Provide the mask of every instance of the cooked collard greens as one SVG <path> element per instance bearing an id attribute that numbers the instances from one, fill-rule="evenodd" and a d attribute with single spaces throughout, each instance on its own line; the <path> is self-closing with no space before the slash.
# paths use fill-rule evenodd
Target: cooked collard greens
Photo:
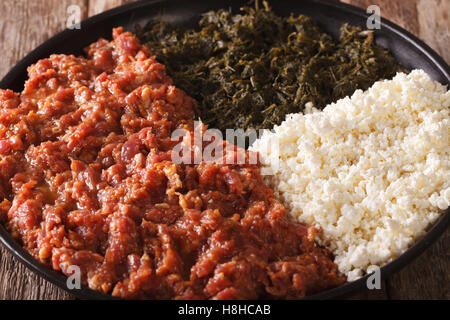
<path id="1" fill-rule="evenodd" d="M 263 8 L 242 7 L 242 13 L 234 14 L 229 10 L 219 10 L 205 13 L 200 20 L 198 30 L 181 28 L 156 20 L 137 30 L 141 40 L 147 44 L 159 61 L 165 64 L 176 86 L 180 87 L 199 102 L 198 115 L 208 126 L 224 131 L 228 128 L 241 128 L 270 129 L 284 120 L 287 114 L 302 112 L 309 101 L 318 110 L 328 104 L 353 93 L 357 89 L 366 89 L 378 80 L 393 77 L 397 71 L 406 71 L 387 50 L 375 44 L 373 32 L 344 24 L 340 31 L 340 38 L 336 40 L 321 30 L 314 20 L 304 15 L 282 17 L 275 14 L 265 1 Z"/>

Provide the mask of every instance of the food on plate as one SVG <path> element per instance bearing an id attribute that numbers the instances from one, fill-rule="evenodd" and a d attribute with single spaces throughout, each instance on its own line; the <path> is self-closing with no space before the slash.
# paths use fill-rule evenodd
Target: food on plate
<path id="1" fill-rule="evenodd" d="M 313 19 L 304 15 L 281 17 L 275 14 L 264 1 L 264 7 L 259 9 L 243 8 L 241 14 L 234 14 L 228 10 L 211 11 L 204 14 L 197 30 L 174 26 L 157 19 L 138 31 L 141 40 L 151 48 L 157 59 L 165 65 L 176 86 L 186 91 L 199 102 L 197 115 L 209 126 L 224 131 L 230 128 L 270 129 L 284 120 L 287 114 L 301 112 L 308 103 L 320 109 L 328 104 L 353 93 L 357 89 L 366 89 L 378 80 L 392 78 L 397 71 L 406 71 L 387 50 L 375 44 L 373 32 L 345 24 L 341 27 L 339 40 L 321 30 Z"/>
<path id="2" fill-rule="evenodd" d="M 45 265 L 69 276 L 78 266 L 83 284 L 102 293 L 124 298 L 147 299 L 297 299 L 354 281 L 396 258 L 417 241 L 450 205 L 449 91 L 421 70 L 406 71 L 387 50 L 376 45 L 373 32 L 343 24 L 338 41 L 322 31 L 309 16 L 278 17 L 264 0 L 262 8 L 243 8 L 239 15 L 225 9 L 204 13 L 197 29 L 185 29 L 156 20 L 137 30 L 137 36 L 116 27 L 112 41 L 101 39 L 85 48 L 85 57 L 55 54 L 28 67 L 28 78 L 21 93 L 0 89 L 0 222 L 31 255 Z M 216 136 L 205 139 L 208 128 L 224 132 L 229 129 L 270 129 L 247 150 Z M 196 159 L 213 145 L 223 147 L 210 158 Z M 208 125 L 197 126 L 196 117 Z"/>
<path id="3" fill-rule="evenodd" d="M 39 61 L 28 68 L 28 78 L 22 93 L 0 89 L 0 193 L 3 200 L 0 205 L 0 221 L 31 255 L 44 264 L 71 276 L 74 265 L 80 268 L 83 283 L 93 289 L 123 298 L 180 299 L 216 299 L 297 298 L 340 285 L 346 280 L 333 262 L 330 252 L 314 243 L 315 229 L 289 220 L 285 209 L 265 184 L 259 171 L 259 164 L 225 164 L 204 161 L 198 164 L 172 162 L 173 147 L 180 142 L 172 139 L 171 134 L 176 129 L 184 129 L 192 135 L 195 101 L 183 91 L 174 86 L 163 65 L 157 62 L 148 48 L 141 45 L 134 35 L 118 28 L 113 30 L 113 42 L 101 39 L 86 48 L 86 58 L 59 54 Z M 245 151 L 223 141 L 227 155 Z"/>
<path id="4" fill-rule="evenodd" d="M 292 217 L 301 222 L 319 227 L 323 232 L 317 234 L 318 242 L 334 253 L 336 263 L 341 271 L 347 275 L 350 282 L 400 256 L 405 250 L 420 238 L 450 204 L 450 172 L 449 119 L 450 93 L 446 87 L 434 81 L 422 70 L 414 70 L 408 75 L 399 72 L 392 80 L 378 81 L 366 91 L 358 90 L 351 96 L 328 105 L 321 111 L 313 109 L 311 114 L 292 114 L 272 132 L 267 132 L 253 145 L 252 150 L 260 152 L 262 161 L 267 167 L 267 180 L 286 206 Z"/>

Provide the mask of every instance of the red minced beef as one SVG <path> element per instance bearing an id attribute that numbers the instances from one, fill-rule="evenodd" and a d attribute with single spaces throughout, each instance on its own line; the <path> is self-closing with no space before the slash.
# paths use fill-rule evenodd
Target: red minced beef
<path id="1" fill-rule="evenodd" d="M 29 67 L 24 90 L 19 94 L 9 90 L 0 90 L 0 194 L 3 200 L 0 204 L 0 221 L 31 255 L 49 267 L 70 275 L 72 265 L 80 267 L 83 283 L 93 289 L 119 297 L 141 299 L 255 299 L 260 298 L 293 299 L 341 285 L 346 278 L 339 273 L 330 253 L 314 243 L 314 228 L 289 221 L 285 209 L 263 181 L 258 164 L 221 164 L 217 161 L 205 161 L 198 164 L 176 164 L 171 160 L 172 150 L 178 142 L 171 139 L 171 133 L 178 128 L 193 131 L 195 101 L 173 85 L 163 66 L 157 62 L 147 47 L 141 45 L 134 35 L 117 28 L 113 30 L 113 42 L 101 39 L 86 48 L 86 58 L 69 55 L 52 55 Z M 227 153 L 246 152 L 224 143 Z"/>

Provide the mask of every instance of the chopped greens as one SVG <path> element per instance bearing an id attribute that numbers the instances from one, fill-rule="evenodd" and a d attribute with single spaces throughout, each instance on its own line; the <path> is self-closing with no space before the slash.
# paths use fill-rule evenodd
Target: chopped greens
<path id="1" fill-rule="evenodd" d="M 276 15 L 264 0 L 264 8 L 242 8 L 241 14 L 234 14 L 228 10 L 211 11 L 204 14 L 199 23 L 199 30 L 181 28 L 159 21 L 152 21 L 142 29 L 138 28 L 138 35 L 150 48 L 160 62 L 164 63 L 176 86 L 180 87 L 199 102 L 198 115 L 207 125 L 224 131 L 228 128 L 241 128 L 270 129 L 284 120 L 286 115 L 303 111 L 307 102 L 320 109 L 328 104 L 353 93 L 357 89 L 366 89 L 378 80 L 393 77 L 397 71 L 406 71 L 387 50 L 375 44 L 373 32 L 344 24 L 341 28 L 338 41 L 323 32 L 311 18 L 303 15 L 284 17 Z"/>

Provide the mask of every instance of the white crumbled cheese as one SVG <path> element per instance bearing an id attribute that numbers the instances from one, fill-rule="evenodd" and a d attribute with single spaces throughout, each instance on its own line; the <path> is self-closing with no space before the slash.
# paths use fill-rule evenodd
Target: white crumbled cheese
<path id="1" fill-rule="evenodd" d="M 379 81 L 366 91 L 357 90 L 354 94 L 329 105 L 322 112 L 315 112 L 310 104 L 308 114 L 292 114 L 272 132 L 266 132 L 253 144 L 252 149 L 260 152 L 265 169 L 273 174 L 265 177 L 290 210 L 290 214 L 301 222 L 320 227 L 323 231 L 317 240 L 332 251 L 340 271 L 346 274 L 349 281 L 355 280 L 377 266 L 381 266 L 397 257 L 416 241 L 450 204 L 449 114 L 450 94 L 446 87 L 434 81 L 422 70 L 414 70 L 409 74 L 399 73 L 391 80 Z"/>

